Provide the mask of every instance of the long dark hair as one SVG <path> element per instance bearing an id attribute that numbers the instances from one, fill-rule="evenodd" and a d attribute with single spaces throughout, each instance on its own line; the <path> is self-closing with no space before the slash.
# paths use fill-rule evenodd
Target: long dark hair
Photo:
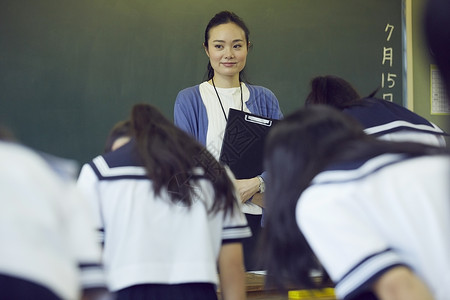
<path id="1" fill-rule="evenodd" d="M 214 203 L 210 211 L 215 212 L 224 209 L 225 213 L 232 212 L 235 207 L 235 199 L 233 185 L 225 170 L 203 146 L 185 132 L 178 128 L 171 122 L 156 108 L 147 104 L 137 104 L 132 107 L 131 122 L 139 153 L 147 172 L 148 177 L 152 180 L 155 194 L 159 194 L 163 188 L 167 188 L 173 203 L 182 203 L 188 207 L 192 204 L 196 189 L 190 184 L 197 179 L 208 179 L 214 187 Z"/>
<path id="2" fill-rule="evenodd" d="M 413 143 L 388 142 L 366 135 L 357 121 L 334 108 L 323 105 L 312 105 L 294 112 L 278 123 L 271 130 L 266 141 L 264 163 L 268 174 L 265 198 L 264 257 L 268 272 L 269 282 L 283 288 L 291 286 L 316 287 L 316 282 L 311 280 L 310 271 L 321 268 L 306 240 L 298 228 L 295 216 L 296 205 L 303 191 L 308 188 L 313 178 L 331 164 L 341 162 L 367 159 L 385 153 L 403 153 L 410 156 L 429 154 L 448 153 L 445 149 Z"/>
<path id="3" fill-rule="evenodd" d="M 362 98 L 355 88 L 347 81 L 340 77 L 332 75 L 327 75 L 325 76 L 318 76 L 313 78 L 310 82 L 310 86 L 311 90 L 306 99 L 305 106 L 316 104 L 322 104 L 331 106 L 341 110 L 354 105 L 363 105 L 363 102 L 359 101 Z M 375 96 L 379 89 L 375 89 L 371 94 L 366 97 L 371 98 Z"/>
<path id="4" fill-rule="evenodd" d="M 209 46 L 208 43 L 210 36 L 210 30 L 214 27 L 224 24 L 233 23 L 240 27 L 245 33 L 246 45 L 248 47 L 250 31 L 244 22 L 239 16 L 232 12 L 228 11 L 223 11 L 216 14 L 208 23 L 205 30 L 204 37 L 204 46 L 208 49 Z M 205 78 L 208 80 L 212 79 L 214 75 L 214 70 L 212 67 L 210 62 L 208 62 L 206 74 Z M 245 67 L 239 74 L 239 80 L 245 82 L 246 82 L 244 71 Z"/>

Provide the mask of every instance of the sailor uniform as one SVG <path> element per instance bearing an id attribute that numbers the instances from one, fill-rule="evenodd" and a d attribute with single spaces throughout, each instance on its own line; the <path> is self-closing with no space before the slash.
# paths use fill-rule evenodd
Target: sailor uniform
<path id="1" fill-rule="evenodd" d="M 197 190 L 191 207 L 187 207 L 182 203 L 172 203 L 166 189 L 162 189 L 160 195 L 155 195 L 151 181 L 146 175 L 146 171 L 139 160 L 133 140 L 117 150 L 97 157 L 91 162 L 83 166 L 78 181 L 79 187 L 85 192 L 97 217 L 97 227 L 104 232 L 104 251 L 103 260 L 110 290 L 117 291 L 134 285 L 154 283 L 162 284 L 209 283 L 213 285 L 217 283 L 217 261 L 222 243 L 239 241 L 251 235 L 244 216 L 240 211 L 237 203 L 233 214 L 228 214 L 224 219 L 224 211 L 214 214 L 207 214 L 214 200 L 214 191 L 209 181 L 204 178 L 188 184 L 194 184 Z"/>
<path id="2" fill-rule="evenodd" d="M 339 299 L 351 299 L 369 290 L 371 283 L 389 268 L 399 265 L 408 266 L 424 281 L 433 293 L 436 299 L 446 300 L 450 294 L 450 208 L 448 184 L 450 180 L 450 159 L 446 156 L 423 156 L 413 158 L 395 154 L 384 154 L 366 161 L 335 166 L 317 175 L 310 186 L 301 194 L 296 211 L 297 223 L 304 236 L 336 285 L 336 293 Z"/>
<path id="3" fill-rule="evenodd" d="M 32 289 L 33 299 L 78 299 L 82 288 L 105 287 L 103 272 L 100 265 L 101 257 L 101 250 L 96 240 L 94 227 L 89 208 L 74 183 L 62 180 L 41 157 L 34 152 L 24 147 L 10 143 L 0 142 L 0 242 L 0 283 L 2 295 L 9 299 L 20 299 L 21 295 L 26 297 L 26 289 Z"/>
<path id="4" fill-rule="evenodd" d="M 351 116 L 360 122 L 364 128 L 365 132 L 370 135 L 374 135 L 381 139 L 393 141 L 403 141 L 418 142 L 431 145 L 440 146 L 445 146 L 445 140 L 444 138 L 447 134 L 439 127 L 404 107 L 389 101 L 373 98 L 368 98 L 360 100 L 361 104 L 342 109 L 344 113 Z"/>

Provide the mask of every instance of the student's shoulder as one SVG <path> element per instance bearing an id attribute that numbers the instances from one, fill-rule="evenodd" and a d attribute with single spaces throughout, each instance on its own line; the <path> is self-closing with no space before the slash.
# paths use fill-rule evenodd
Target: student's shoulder
<path id="1" fill-rule="evenodd" d="M 116 150 L 96 157 L 91 161 L 85 165 L 90 167 L 91 170 L 95 173 L 99 180 L 108 180 L 128 178 L 141 179 L 147 179 L 145 169 L 136 148 L 133 140 Z"/>
<path id="2" fill-rule="evenodd" d="M 54 175 L 49 165 L 42 156 L 35 150 L 26 146 L 12 142 L 4 142 L 0 141 L 0 163 L 2 166 L 6 166 L 10 165 L 12 167 L 16 170 L 20 169 L 45 173 L 49 175 Z M 6 167 L 2 170 L 6 171 L 8 168 Z"/>
<path id="3" fill-rule="evenodd" d="M 2 159 L 7 160 L 13 158 L 21 159 L 38 160 L 38 155 L 33 151 L 25 146 L 20 145 L 13 142 L 5 141 L 0 141 L 0 152 Z"/>
<path id="4" fill-rule="evenodd" d="M 360 108 L 361 107 L 368 107 L 372 108 L 381 109 L 388 111 L 396 110 L 405 111 L 412 113 L 409 109 L 405 107 L 394 102 L 378 98 L 377 98 L 371 97 L 373 98 L 363 98 L 360 102 L 355 102 L 356 104 L 355 106 Z"/>

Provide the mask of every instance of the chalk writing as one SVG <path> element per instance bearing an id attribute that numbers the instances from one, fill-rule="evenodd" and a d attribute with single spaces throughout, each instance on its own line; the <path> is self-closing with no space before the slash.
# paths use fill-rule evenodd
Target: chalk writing
<path id="1" fill-rule="evenodd" d="M 385 72 L 382 72 L 381 77 L 381 87 L 383 90 L 387 89 L 389 90 L 385 92 L 383 91 L 383 99 L 390 101 L 394 101 L 394 94 L 389 89 L 393 89 L 396 83 L 397 74 L 389 72 L 394 63 L 394 51 L 393 47 L 383 46 L 382 65 L 389 69 Z M 387 23 L 384 30 L 387 34 L 386 41 L 389 43 L 394 32 L 395 26 L 391 25 L 392 24 Z"/>

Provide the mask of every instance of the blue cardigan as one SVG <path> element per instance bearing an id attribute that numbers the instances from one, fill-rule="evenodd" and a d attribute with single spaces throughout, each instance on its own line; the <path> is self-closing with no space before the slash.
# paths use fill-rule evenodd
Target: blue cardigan
<path id="1" fill-rule="evenodd" d="M 174 109 L 174 124 L 194 137 L 201 143 L 206 146 L 206 139 L 208 127 L 208 116 L 199 91 L 199 84 L 185 89 L 179 92 L 176 99 Z M 246 104 L 251 113 L 262 116 L 274 119 L 281 119 L 283 116 L 281 112 L 277 98 L 269 89 L 259 86 L 255 86 L 246 84 L 250 92 L 250 96 Z"/>

